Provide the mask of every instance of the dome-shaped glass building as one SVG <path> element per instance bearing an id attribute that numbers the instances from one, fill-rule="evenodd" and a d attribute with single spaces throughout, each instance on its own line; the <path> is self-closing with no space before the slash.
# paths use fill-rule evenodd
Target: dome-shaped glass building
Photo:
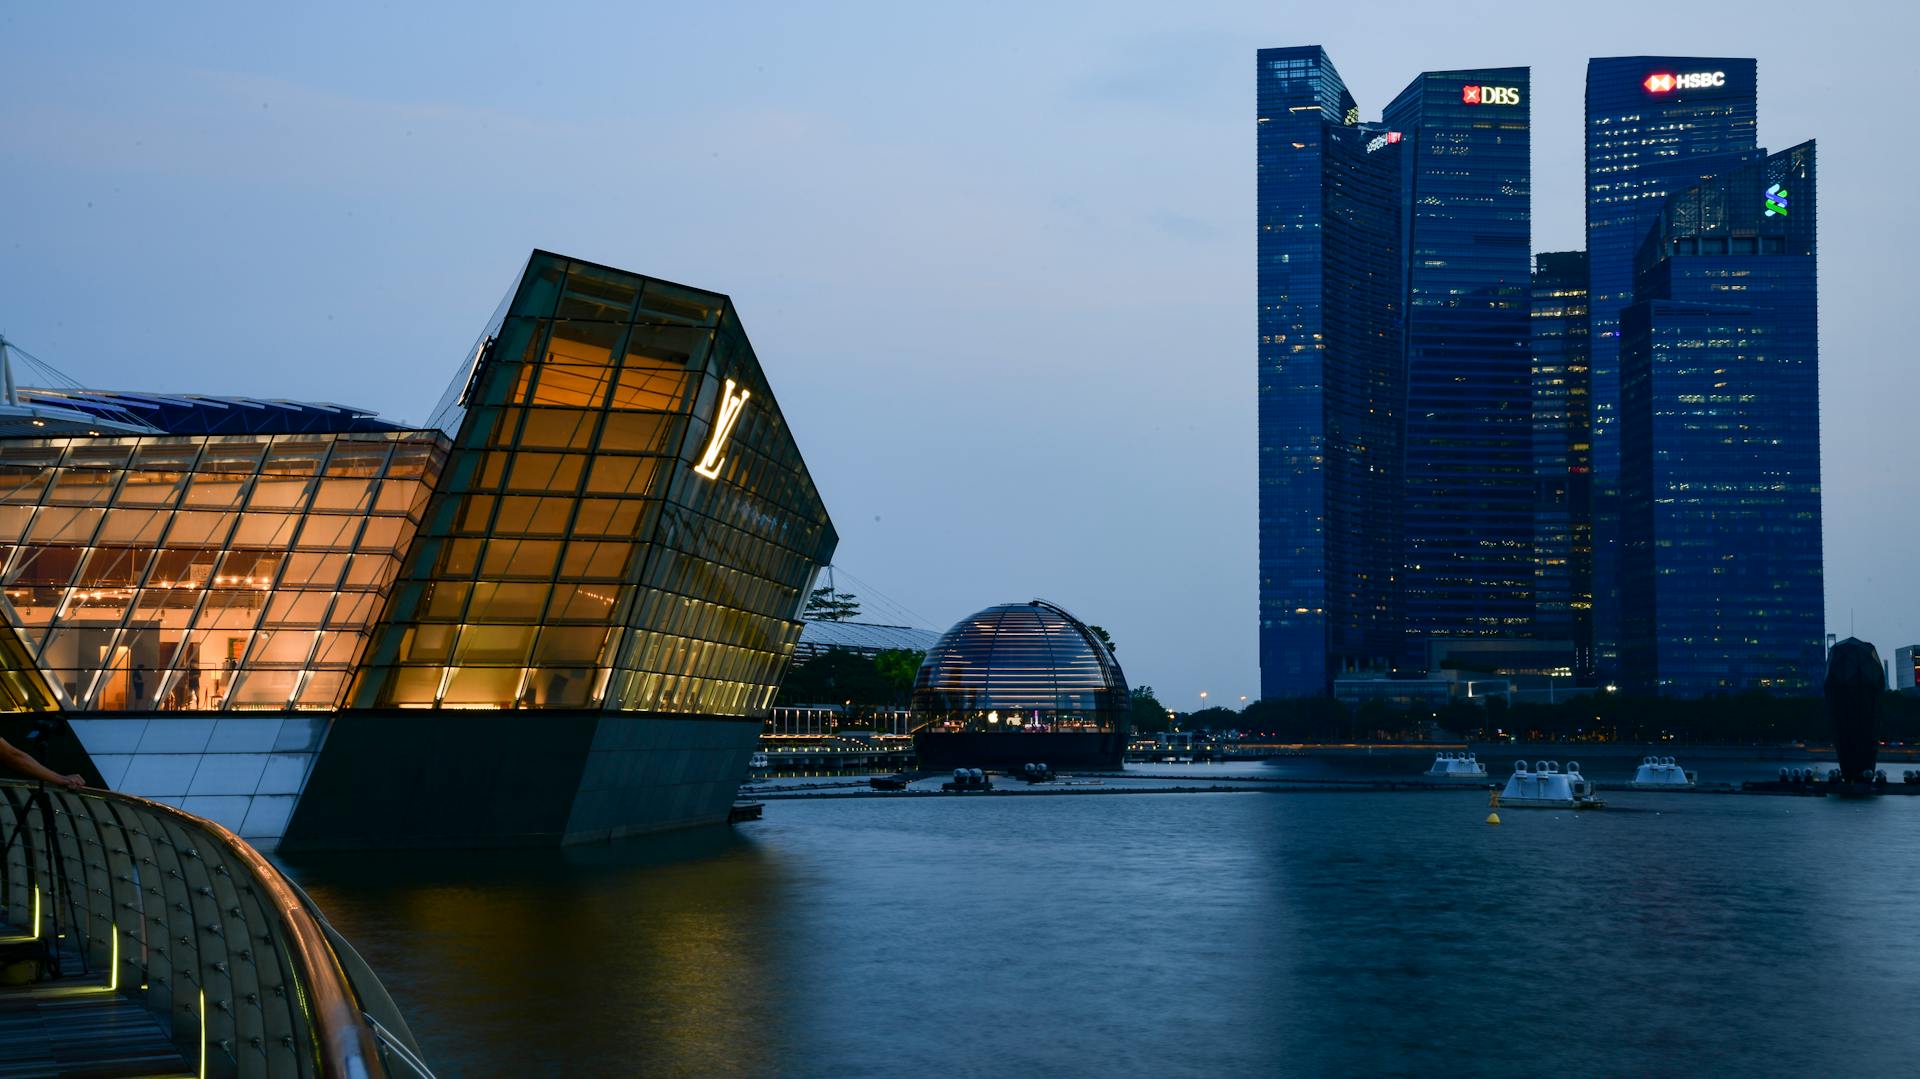
<path id="1" fill-rule="evenodd" d="M 1058 606 L 1038 599 L 989 607 L 954 624 L 929 651 L 917 674 L 912 700 L 917 751 L 923 768 L 979 767 L 1017 768 L 1026 763 L 1043 763 L 1055 768 L 1120 767 L 1124 755 L 1130 699 L 1124 675 L 1110 650 L 1078 619 Z"/>

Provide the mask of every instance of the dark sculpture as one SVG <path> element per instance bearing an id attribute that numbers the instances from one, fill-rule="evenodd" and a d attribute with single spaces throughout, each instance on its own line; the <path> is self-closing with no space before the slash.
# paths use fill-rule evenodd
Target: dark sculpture
<path id="1" fill-rule="evenodd" d="M 1870 782 L 1874 777 L 1877 760 L 1877 721 L 1885 686 L 1885 674 L 1881 660 L 1872 644 L 1850 637 L 1830 648 L 1824 688 L 1827 709 L 1842 778 L 1849 781 Z"/>

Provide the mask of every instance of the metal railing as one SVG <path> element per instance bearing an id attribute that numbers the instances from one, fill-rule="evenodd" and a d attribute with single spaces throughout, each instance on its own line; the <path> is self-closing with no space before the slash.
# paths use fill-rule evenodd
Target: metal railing
<path id="1" fill-rule="evenodd" d="M 45 940 L 49 971 L 57 980 L 85 979 L 141 1003 L 162 1020 L 182 1054 L 205 1076 L 315 1076 L 330 1079 L 429 1076 L 412 1036 L 373 972 L 294 884 L 246 842 L 215 822 L 139 797 L 91 789 L 76 791 L 16 781 L 0 782 L 0 920 L 29 940 Z"/>

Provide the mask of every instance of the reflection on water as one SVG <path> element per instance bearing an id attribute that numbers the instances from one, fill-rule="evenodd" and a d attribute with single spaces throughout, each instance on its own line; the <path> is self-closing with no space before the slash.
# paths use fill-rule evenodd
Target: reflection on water
<path id="1" fill-rule="evenodd" d="M 778 891 L 776 864 L 757 847 L 726 829 L 711 829 L 640 842 L 543 851 L 301 856 L 286 866 L 368 960 L 401 1007 L 436 1072 L 444 1076 L 510 1074 L 774 1074 L 778 1072 L 761 1019 L 773 1005 L 760 981 L 766 906 Z"/>
<path id="2" fill-rule="evenodd" d="M 1920 1042 L 1920 798 L 1853 802 L 1808 798 L 1611 793 L 1605 812 L 1508 811 L 1501 827 L 1486 826 L 1483 791 L 1412 794 L 1242 794 L 775 802 L 761 824 L 563 852 L 302 859 L 290 868 L 384 978 L 441 1074 L 884 1075 L 1118 1075 L 1536 1073 L 1617 1074 L 1906 1070 Z"/>

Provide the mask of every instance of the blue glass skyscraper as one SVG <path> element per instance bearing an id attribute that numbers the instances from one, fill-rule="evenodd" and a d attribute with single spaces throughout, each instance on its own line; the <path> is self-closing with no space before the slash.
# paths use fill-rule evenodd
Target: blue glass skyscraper
<path id="1" fill-rule="evenodd" d="M 1626 688 L 1678 696 L 1750 689 L 1803 693 L 1815 688 L 1822 663 L 1823 591 L 1819 447 L 1815 151 L 1809 142 L 1683 189 L 1665 199 L 1637 255 L 1635 302 L 1620 312 L 1621 656 Z"/>
<path id="2" fill-rule="evenodd" d="M 1385 670 L 1395 654 L 1400 625 L 1395 580 L 1399 559 L 1400 412 L 1403 394 L 1400 342 L 1400 137 L 1394 131 L 1358 123 L 1358 107 L 1323 49 L 1310 46 L 1259 51 L 1257 73 L 1257 185 L 1260 649 L 1263 697 L 1323 695 L 1333 675 L 1350 670 Z"/>
<path id="3" fill-rule="evenodd" d="M 1756 156 L 1757 76 L 1754 59 L 1699 57 L 1638 56 L 1591 59 L 1587 67 L 1585 148 L 1587 249 L 1590 259 L 1594 485 L 1594 629 L 1596 662 L 1603 677 L 1619 677 L 1619 437 L 1616 427 L 1620 395 L 1620 310 L 1633 300 L 1635 256 L 1666 195 Z"/>
<path id="4" fill-rule="evenodd" d="M 1534 634 L 1541 639 L 1570 641 L 1573 646 L 1575 675 L 1584 678 L 1591 674 L 1591 439 L 1587 256 L 1584 251 L 1539 253 L 1534 263 L 1532 300 L 1534 504 Z"/>
<path id="5" fill-rule="evenodd" d="M 1385 123 L 1405 134 L 1402 200 L 1406 234 L 1405 423 L 1402 591 L 1405 615 L 1401 655 L 1406 666 L 1424 667 L 1430 639 L 1528 636 L 1532 621 L 1533 480 L 1531 415 L 1530 280 L 1530 85 L 1528 68 L 1514 67 L 1423 73 L 1385 109 Z"/>

